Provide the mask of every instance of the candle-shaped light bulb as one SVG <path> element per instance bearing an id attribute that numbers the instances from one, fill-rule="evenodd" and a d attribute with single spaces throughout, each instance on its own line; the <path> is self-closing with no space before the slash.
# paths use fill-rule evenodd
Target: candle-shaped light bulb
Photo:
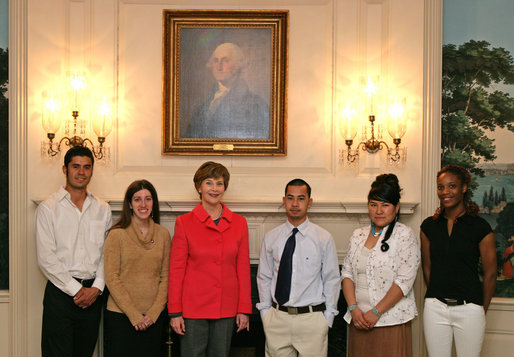
<path id="1" fill-rule="evenodd" d="M 104 98 L 102 102 L 99 104 L 97 112 L 93 120 L 93 129 L 95 133 L 98 137 L 104 138 L 108 136 L 111 131 L 113 126 L 112 111 L 112 107 L 109 102 Z"/>
<path id="2" fill-rule="evenodd" d="M 372 82 L 371 78 L 368 77 L 368 80 L 366 86 L 364 90 L 368 97 L 369 103 L 369 111 L 370 109 L 369 115 L 374 115 L 374 96 L 376 95 L 376 91 L 377 89 L 375 83 Z"/>
<path id="3" fill-rule="evenodd" d="M 84 91 L 86 87 L 86 83 L 85 78 L 81 76 L 75 72 L 69 78 L 71 102 L 72 110 L 75 111 L 79 111 L 80 109 L 82 97 Z"/>
<path id="4" fill-rule="evenodd" d="M 390 117 L 388 125 L 388 132 L 390 136 L 394 139 L 401 139 L 406 131 L 406 121 L 403 116 L 404 108 L 402 104 L 395 99 L 394 103 L 390 104 L 388 112 Z"/>
<path id="5" fill-rule="evenodd" d="M 341 136 L 342 136 L 344 140 L 353 140 L 357 133 L 356 122 L 355 118 L 356 114 L 354 110 L 348 106 L 347 106 L 341 110 L 340 114 L 341 118 L 340 127 Z"/>
<path id="6" fill-rule="evenodd" d="M 43 106 L 42 119 L 42 125 L 44 129 L 47 134 L 55 134 L 59 129 L 61 124 L 61 120 L 58 115 L 59 109 L 59 103 L 52 93 L 47 101 Z"/>

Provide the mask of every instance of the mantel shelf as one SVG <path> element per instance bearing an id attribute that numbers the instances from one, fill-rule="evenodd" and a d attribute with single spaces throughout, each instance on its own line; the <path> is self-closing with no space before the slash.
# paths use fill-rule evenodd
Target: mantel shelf
<path id="1" fill-rule="evenodd" d="M 367 202 L 353 202 L 331 201 L 315 201 L 309 211 L 311 213 L 340 214 L 368 214 Z M 278 201 L 223 201 L 232 211 L 240 213 L 284 213 L 284 208 L 282 202 Z M 198 200 L 160 200 L 160 208 L 162 212 L 189 212 L 198 204 Z M 419 203 L 415 202 L 401 202 L 401 213 L 409 215 L 414 213 L 415 209 Z M 123 200 L 107 200 L 114 212 L 121 211 Z"/>

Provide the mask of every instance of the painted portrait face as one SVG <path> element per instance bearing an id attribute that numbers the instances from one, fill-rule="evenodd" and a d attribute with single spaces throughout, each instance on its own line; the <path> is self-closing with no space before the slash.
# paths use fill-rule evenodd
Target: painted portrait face
<path id="1" fill-rule="evenodd" d="M 235 64 L 233 59 L 232 52 L 226 48 L 222 48 L 216 50 L 212 57 L 212 72 L 215 79 L 223 84 L 224 84 L 232 78 L 235 72 Z"/>
<path id="2" fill-rule="evenodd" d="M 216 205 L 220 203 L 224 193 L 225 189 L 224 180 L 222 176 L 218 178 L 208 178 L 203 180 L 199 188 L 199 192 L 201 196 L 202 203 L 205 203 L 211 205 Z"/>
<path id="3" fill-rule="evenodd" d="M 401 206 L 398 203 L 396 206 L 389 202 L 380 201 L 376 200 L 370 200 L 368 203 L 368 210 L 369 216 L 371 220 L 375 225 L 376 231 L 380 231 L 384 227 L 390 224 L 395 218 Z"/>
<path id="4" fill-rule="evenodd" d="M 437 179 L 437 193 L 441 203 L 441 206 L 445 208 L 453 208 L 464 204 L 464 195 L 468 188 L 467 185 L 463 184 L 457 176 L 449 172 L 443 172 Z"/>
<path id="5" fill-rule="evenodd" d="M 224 85 L 230 87 L 232 81 L 236 78 L 240 71 L 244 58 L 244 56 L 240 48 L 236 45 L 232 43 L 223 43 L 216 48 L 209 61 L 212 73 L 215 79 Z"/>
<path id="6" fill-rule="evenodd" d="M 93 166 L 92 162 L 90 158 L 86 156 L 74 156 L 69 163 L 67 167 L 63 166 L 63 171 L 66 176 L 66 182 L 67 186 L 76 189 L 83 189 L 87 188 L 92 176 L 93 172 Z"/>
<path id="7" fill-rule="evenodd" d="M 288 185 L 287 190 L 285 197 L 283 197 L 283 201 L 289 222 L 295 226 L 297 226 L 305 221 L 306 219 L 308 209 L 312 206 L 312 198 L 309 198 L 307 186 L 303 185 L 299 186 Z"/>
<path id="8" fill-rule="evenodd" d="M 152 212 L 153 202 L 152 194 L 148 189 L 143 189 L 136 192 L 132 197 L 130 206 L 133 211 L 133 215 L 138 219 L 142 221 L 148 220 Z"/>

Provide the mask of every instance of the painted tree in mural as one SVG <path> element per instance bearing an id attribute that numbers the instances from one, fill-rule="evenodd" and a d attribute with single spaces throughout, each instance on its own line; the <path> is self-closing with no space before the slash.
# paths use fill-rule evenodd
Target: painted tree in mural
<path id="1" fill-rule="evenodd" d="M 498 127 L 507 128 L 514 133 L 514 99 L 509 94 L 495 88 L 495 84 L 514 84 L 514 59 L 508 51 L 500 47 L 492 49 L 488 42 L 471 40 L 459 46 L 453 44 L 443 45 L 442 121 L 442 165 L 451 164 L 459 164 L 469 169 L 474 173 L 482 176 L 484 171 L 476 166 L 481 161 L 490 161 L 496 158 L 494 140 L 486 137 L 485 129 L 493 131 Z"/>
<path id="2" fill-rule="evenodd" d="M 0 48 L 0 289 L 8 289 L 8 283 L 8 211 L 9 207 L 8 202 L 8 152 L 8 100 L 6 96 L 8 80 L 8 50 Z"/>

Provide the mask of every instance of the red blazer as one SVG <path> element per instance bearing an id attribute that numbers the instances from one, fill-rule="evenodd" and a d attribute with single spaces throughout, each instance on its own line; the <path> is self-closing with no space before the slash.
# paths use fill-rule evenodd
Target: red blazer
<path id="1" fill-rule="evenodd" d="M 190 213 L 177 217 L 170 256 L 170 265 L 168 291 L 168 313 L 182 312 L 182 316 L 186 318 L 201 318 L 208 319 L 232 317 L 239 313 L 252 314 L 249 254 L 248 229 L 246 219 L 230 210 L 223 204 L 223 214 L 217 226 L 199 203 Z"/>

